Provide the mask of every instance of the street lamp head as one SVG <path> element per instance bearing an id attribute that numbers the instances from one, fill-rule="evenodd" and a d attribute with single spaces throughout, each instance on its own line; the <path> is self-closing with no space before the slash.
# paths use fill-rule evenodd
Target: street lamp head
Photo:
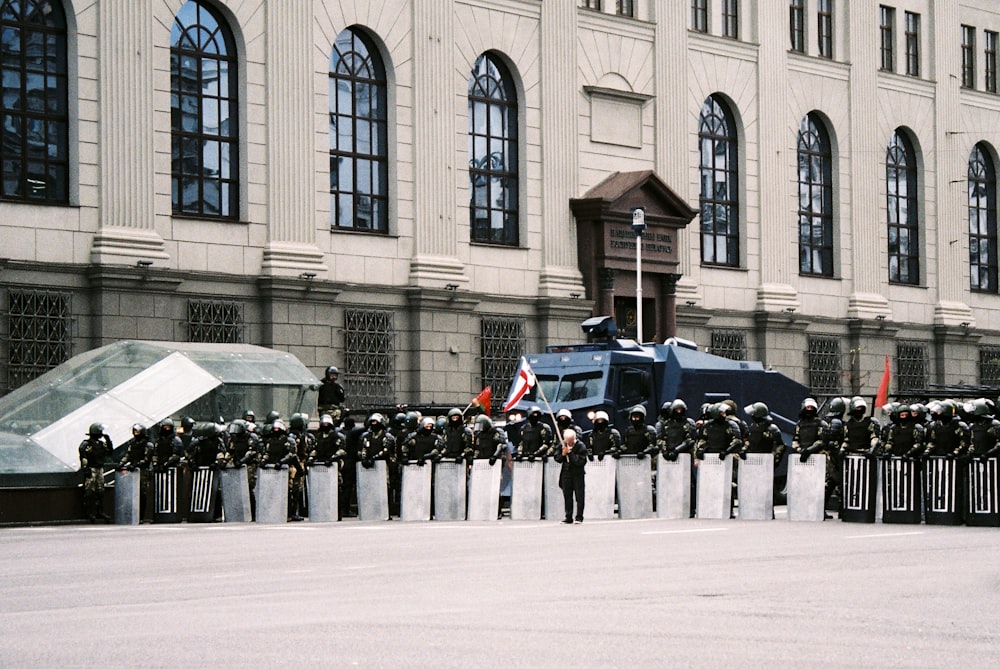
<path id="1" fill-rule="evenodd" d="M 646 230 L 645 215 L 645 210 L 641 207 L 632 208 L 632 228 L 637 236 L 642 234 Z"/>

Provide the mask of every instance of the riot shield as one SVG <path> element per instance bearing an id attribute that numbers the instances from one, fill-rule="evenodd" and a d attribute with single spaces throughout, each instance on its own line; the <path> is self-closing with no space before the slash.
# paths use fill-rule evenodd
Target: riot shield
<path id="1" fill-rule="evenodd" d="M 433 489 L 434 507 L 434 519 L 441 521 L 466 520 L 466 499 L 467 495 L 466 480 L 466 463 L 441 462 L 434 465 L 434 484 Z"/>
<path id="2" fill-rule="evenodd" d="M 252 519 L 248 481 L 248 473 L 246 467 L 228 468 L 220 470 L 219 475 L 221 488 L 224 522 L 250 522 Z"/>
<path id="3" fill-rule="evenodd" d="M 788 519 L 792 521 L 823 521 L 825 516 L 825 500 L 827 456 L 821 454 L 811 455 L 806 462 L 802 462 L 799 456 L 793 453 L 789 455 L 787 479 L 787 500 Z"/>
<path id="4" fill-rule="evenodd" d="M 840 518 L 842 522 L 874 523 L 876 519 L 877 462 L 872 457 L 861 454 L 845 454 L 842 465 L 841 501 Z"/>
<path id="5" fill-rule="evenodd" d="M 154 499 L 153 518 L 153 523 L 177 523 L 181 521 L 181 516 L 179 502 L 179 497 L 181 474 L 178 468 L 171 467 L 160 471 L 154 471 L 153 476 Z"/>
<path id="6" fill-rule="evenodd" d="M 955 459 L 941 456 L 931 456 L 924 463 L 924 514 L 926 523 L 936 525 L 959 525 L 963 523 L 963 511 L 961 502 L 962 492 L 958 464 Z"/>
<path id="7" fill-rule="evenodd" d="M 732 486 L 732 458 L 728 456 L 724 459 L 720 460 L 717 453 L 708 453 L 703 460 L 698 461 L 697 468 L 696 516 L 700 519 L 729 519 L 731 514 Z"/>
<path id="8" fill-rule="evenodd" d="M 639 458 L 634 455 L 624 455 L 617 459 L 616 470 L 616 481 L 619 503 L 619 519 L 640 519 L 652 517 L 652 477 L 651 465 L 652 459 L 647 457 Z"/>
<path id="9" fill-rule="evenodd" d="M 614 515 L 616 461 L 608 456 L 601 460 L 588 461 L 585 468 L 586 493 L 585 498 L 587 519 L 597 520 L 612 519 Z"/>
<path id="10" fill-rule="evenodd" d="M 192 482 L 188 522 L 214 522 L 214 518 L 217 495 L 218 481 L 215 470 L 208 467 L 197 467 L 192 470 L 191 475 Z"/>
<path id="11" fill-rule="evenodd" d="M 330 465 L 315 463 L 307 469 L 308 518 L 310 522 L 335 522 L 339 520 L 339 467 L 337 463 Z"/>
<path id="12" fill-rule="evenodd" d="M 543 462 L 513 461 L 511 511 L 511 520 L 539 520 L 541 516 L 543 472 Z"/>
<path id="13" fill-rule="evenodd" d="M 883 507 L 882 523 L 918 524 L 921 522 L 921 496 L 919 480 L 919 470 L 916 462 L 895 455 L 882 462 L 882 478 L 881 487 Z"/>
<path id="14" fill-rule="evenodd" d="M 356 463 L 358 500 L 358 519 L 364 521 L 389 520 L 387 465 L 385 460 L 375 460 L 373 468 L 365 469 L 361 463 Z"/>
<path id="15" fill-rule="evenodd" d="M 543 468 L 543 506 L 545 520 L 561 520 L 564 515 L 564 501 L 562 490 L 559 486 L 559 481 L 562 465 L 553 458 L 547 458 Z"/>
<path id="16" fill-rule="evenodd" d="M 140 482 L 141 474 L 139 470 L 129 471 L 115 470 L 115 524 L 130 525 L 138 525 L 140 521 L 140 512 L 141 490 Z"/>
<path id="17" fill-rule="evenodd" d="M 276 469 L 271 467 L 261 467 L 258 471 L 258 478 L 255 492 L 256 506 L 256 522 L 264 524 L 279 524 L 286 523 L 288 516 L 289 472 L 287 468 Z"/>
<path id="18" fill-rule="evenodd" d="M 1000 506 L 998 506 L 998 458 L 992 457 L 987 459 L 975 458 L 967 465 L 966 473 L 968 490 L 965 520 L 967 525 L 996 527 L 1000 526 Z"/>
<path id="19" fill-rule="evenodd" d="M 400 521 L 429 521 L 431 517 L 431 495 L 432 467 L 427 464 L 421 465 L 408 463 L 402 466 L 401 501 Z"/>
<path id="20" fill-rule="evenodd" d="M 473 461 L 469 474 L 468 497 L 468 521 L 494 521 L 498 520 L 500 483 L 502 474 L 502 464 L 498 462 L 492 465 L 485 459 L 478 459 Z M 465 467 L 460 464 L 455 467 Z"/>
<path id="21" fill-rule="evenodd" d="M 656 494 L 657 499 L 656 512 L 657 517 L 663 519 L 686 519 L 690 517 L 691 499 L 691 455 L 687 453 L 678 454 L 677 460 L 673 461 L 665 459 L 662 454 L 658 456 Z"/>
<path id="22" fill-rule="evenodd" d="M 738 515 L 739 520 L 770 520 L 774 518 L 773 506 L 774 472 L 774 456 L 770 453 L 748 453 L 745 460 L 740 462 L 737 475 Z"/>

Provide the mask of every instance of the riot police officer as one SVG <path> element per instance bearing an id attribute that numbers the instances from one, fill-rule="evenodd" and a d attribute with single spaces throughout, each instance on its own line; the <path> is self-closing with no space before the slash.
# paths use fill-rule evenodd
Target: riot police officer
<path id="1" fill-rule="evenodd" d="M 150 441 L 146 427 L 138 423 L 132 425 L 132 438 L 128 444 L 118 464 L 119 469 L 130 471 L 143 470 L 147 469 L 148 465 L 148 461 L 152 448 L 152 442 Z"/>
<path id="2" fill-rule="evenodd" d="M 445 443 L 442 437 L 435 432 L 435 421 L 429 417 L 423 417 L 418 430 L 409 434 L 402 446 L 401 453 L 403 464 L 413 463 L 422 467 L 427 460 L 439 460 Z"/>
<path id="3" fill-rule="evenodd" d="M 225 462 L 227 450 L 225 426 L 217 423 L 199 423 L 192 431 L 192 438 L 186 452 L 186 458 L 190 468 L 205 467 L 214 468 Z"/>
<path id="4" fill-rule="evenodd" d="M 226 457 L 226 465 L 236 468 L 247 466 L 247 475 L 251 514 L 252 519 L 256 519 L 256 508 L 255 491 L 258 474 L 258 468 L 261 455 L 261 442 L 259 436 L 254 432 L 250 430 L 246 419 L 236 419 L 227 427 L 228 445 Z"/>
<path id="5" fill-rule="evenodd" d="M 676 399 L 669 403 L 664 403 L 660 413 L 661 419 L 656 426 L 657 444 L 665 459 L 671 461 L 676 461 L 680 453 L 692 453 L 697 439 L 697 430 L 694 420 L 687 416 L 687 404 L 680 399 Z M 664 407 L 666 407 L 666 417 L 664 417 Z"/>
<path id="6" fill-rule="evenodd" d="M 172 419 L 168 418 L 160 422 L 156 437 L 153 443 L 152 454 L 150 460 L 153 471 L 163 471 L 167 468 L 176 467 L 180 464 L 184 450 L 182 440 L 174 433 L 174 423 Z"/>
<path id="7" fill-rule="evenodd" d="M 318 431 L 306 460 L 306 466 L 319 462 L 331 467 L 336 462 L 341 464 L 346 455 L 346 439 L 344 434 L 338 429 L 332 416 L 324 413 L 320 418 Z"/>
<path id="8" fill-rule="evenodd" d="M 395 450 L 395 439 L 386 429 L 384 417 L 379 413 L 373 413 L 367 421 L 368 430 L 361 435 L 360 461 L 363 467 L 369 469 L 373 467 L 376 460 L 385 460 L 389 462 L 394 458 Z"/>
<path id="9" fill-rule="evenodd" d="M 467 459 L 470 464 L 475 459 L 488 459 L 491 466 L 503 456 L 507 441 L 506 433 L 500 428 L 495 425 L 488 415 L 482 414 L 476 417 L 473 451 Z"/>
<path id="10" fill-rule="evenodd" d="M 794 429 L 792 443 L 792 451 L 800 455 L 801 462 L 806 462 L 811 454 L 826 454 L 826 437 L 829 425 L 818 416 L 818 404 L 814 398 L 809 397 L 803 400 L 800 410 L 799 419 Z"/>
<path id="11" fill-rule="evenodd" d="M 109 516 L 104 513 L 103 503 L 104 481 L 104 463 L 113 451 L 112 441 L 106 431 L 105 425 L 101 423 L 94 423 L 89 426 L 87 438 L 82 441 L 78 449 L 82 472 L 84 477 L 83 492 L 83 506 L 88 518 L 92 523 L 98 520 L 109 520 Z"/>
<path id="12" fill-rule="evenodd" d="M 527 420 L 522 424 L 520 432 L 520 440 L 514 458 L 519 461 L 525 459 L 532 461 L 537 457 L 543 457 L 551 450 L 553 442 L 553 435 L 549 425 L 543 421 L 541 408 L 537 406 L 532 406 L 529 411 Z"/>
<path id="13" fill-rule="evenodd" d="M 344 407 L 346 400 L 344 387 L 339 382 L 339 369 L 333 365 L 327 367 L 319 389 L 317 405 L 320 413 L 330 415 L 335 426 L 339 426 L 344 412 Z"/>
<path id="14" fill-rule="evenodd" d="M 863 398 L 856 396 L 850 400 L 848 417 L 844 424 L 843 437 L 839 449 L 842 456 L 848 454 L 860 454 L 873 455 L 877 454 L 880 448 L 880 427 L 873 417 L 867 415 L 867 404 Z"/>
<path id="15" fill-rule="evenodd" d="M 612 457 L 618 458 L 624 455 L 635 455 L 637 459 L 641 459 L 656 452 L 657 448 L 657 442 L 655 428 L 646 423 L 646 411 L 644 406 L 636 405 L 631 408 L 629 415 L 629 423 L 623 438 L 621 447 L 612 453 Z"/>
<path id="16" fill-rule="evenodd" d="M 443 458 L 459 463 L 472 451 L 473 443 L 473 431 L 464 421 L 462 410 L 456 407 L 449 410 L 443 436 L 444 442 L 442 453 Z"/>
<path id="17" fill-rule="evenodd" d="M 893 408 L 893 421 L 890 426 L 885 441 L 885 456 L 897 456 L 912 459 L 920 455 L 924 449 L 924 439 L 925 435 L 923 425 L 916 422 L 910 410 L 909 405 L 900 404 Z"/>
<path id="18" fill-rule="evenodd" d="M 606 454 L 615 453 L 621 450 L 623 442 L 621 434 L 617 429 L 610 426 L 609 416 L 604 410 L 596 411 L 593 421 L 593 430 L 589 433 L 587 446 L 591 458 L 595 457 L 602 462 Z"/>
<path id="19" fill-rule="evenodd" d="M 980 398 L 972 401 L 969 413 L 971 414 L 969 455 L 976 458 L 987 459 L 1000 453 L 1000 421 L 993 417 L 987 400 Z"/>
<path id="20" fill-rule="evenodd" d="M 297 445 L 295 439 L 287 431 L 284 422 L 279 418 L 274 420 L 267 435 L 263 441 L 262 451 L 260 461 L 263 468 L 273 467 L 279 469 L 289 467 L 288 490 L 288 509 L 289 521 L 294 515 L 293 497 L 293 478 L 290 471 L 298 464 Z"/>
<path id="21" fill-rule="evenodd" d="M 774 467 L 778 466 L 784 453 L 785 448 L 780 429 L 775 425 L 770 415 L 769 409 L 764 402 L 756 402 L 744 408 L 745 413 L 750 416 L 751 422 L 748 428 L 748 435 L 745 444 L 740 453 L 740 457 L 744 460 L 747 453 L 770 453 L 774 455 Z"/>
<path id="22" fill-rule="evenodd" d="M 931 403 L 928 408 L 932 419 L 926 431 L 925 447 L 922 455 L 926 457 L 935 456 L 942 456 L 954 458 L 964 458 L 968 452 L 969 446 L 970 431 L 968 425 L 955 417 L 955 405 L 948 400 L 944 400 Z"/>
<path id="23" fill-rule="evenodd" d="M 705 459 L 706 454 L 716 454 L 721 461 L 729 455 L 738 452 L 742 449 L 742 441 L 738 426 L 732 421 L 726 418 L 725 411 L 719 404 L 711 404 L 707 411 L 708 420 L 703 424 L 696 447 L 695 457 L 699 460 Z"/>
<path id="24" fill-rule="evenodd" d="M 295 442 L 295 458 L 289 462 L 289 473 L 291 488 L 291 495 L 289 501 L 289 509 L 290 521 L 300 521 L 306 513 L 306 503 L 304 495 L 305 476 L 306 478 L 305 463 L 310 453 L 315 449 L 316 439 L 308 430 L 309 416 L 304 413 L 296 413 L 291 416 L 289 423 L 289 434 Z"/>

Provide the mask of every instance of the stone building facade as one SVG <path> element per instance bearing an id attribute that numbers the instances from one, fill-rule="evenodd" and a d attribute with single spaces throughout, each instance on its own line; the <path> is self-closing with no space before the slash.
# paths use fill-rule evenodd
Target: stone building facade
<path id="1" fill-rule="evenodd" d="M 1000 303 L 997 278 L 996 190 L 1000 121 L 996 55 L 1000 10 L 991 0 L 340 0 L 0 1 L 3 136 L 0 202 L 0 384 L 9 390 L 76 353 L 121 339 L 246 342 L 291 351 L 319 375 L 328 363 L 339 366 L 357 406 L 390 402 L 461 402 L 489 384 L 501 396 L 522 352 L 580 339 L 579 322 L 599 309 L 613 311 L 626 330 L 634 331 L 636 273 L 594 241 L 593 225 L 609 234 L 631 208 L 642 207 L 662 230 L 643 240 L 652 262 L 642 284 L 645 340 L 679 335 L 723 355 L 763 360 L 823 393 L 874 393 L 887 355 L 898 387 L 943 383 L 1000 383 Z"/>

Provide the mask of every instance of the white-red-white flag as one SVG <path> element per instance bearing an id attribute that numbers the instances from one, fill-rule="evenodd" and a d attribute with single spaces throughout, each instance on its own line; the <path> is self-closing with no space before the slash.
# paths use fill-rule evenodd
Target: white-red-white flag
<path id="1" fill-rule="evenodd" d="M 508 399 L 503 408 L 505 413 L 511 410 L 536 383 L 536 378 L 526 359 L 522 357 L 518 370 L 513 383 L 511 389 Z"/>

